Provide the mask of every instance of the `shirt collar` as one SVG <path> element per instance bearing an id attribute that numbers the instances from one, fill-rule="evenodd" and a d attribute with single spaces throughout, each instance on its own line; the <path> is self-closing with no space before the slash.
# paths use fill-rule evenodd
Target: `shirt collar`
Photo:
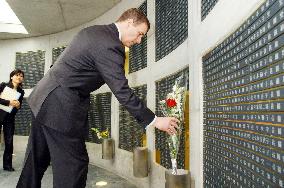
<path id="1" fill-rule="evenodd" d="M 119 39 L 121 42 L 121 32 L 117 24 L 118 23 L 114 23 L 117 28 L 119 35 Z"/>

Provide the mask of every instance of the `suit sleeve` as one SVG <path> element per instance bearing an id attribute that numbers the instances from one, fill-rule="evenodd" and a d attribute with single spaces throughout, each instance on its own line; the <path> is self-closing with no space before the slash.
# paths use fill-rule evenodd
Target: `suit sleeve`
<path id="1" fill-rule="evenodd" d="M 0 104 L 7 106 L 9 106 L 10 102 L 11 101 L 7 100 L 0 98 Z M 4 89 L 6 85 L 4 82 L 0 84 L 0 92 L 1 94 Z"/>
<path id="2" fill-rule="evenodd" d="M 124 58 L 118 50 L 114 49 L 108 49 L 106 54 L 98 52 L 99 56 L 93 56 L 95 60 L 95 67 L 103 78 L 105 82 L 109 87 L 116 97 L 120 103 L 122 105 L 128 110 L 131 115 L 133 115 L 140 125 L 141 124 L 144 128 L 152 122 L 155 117 L 155 114 L 143 104 L 143 103 L 134 93 L 130 88 L 128 84 L 128 81 L 125 76 L 124 69 Z"/>

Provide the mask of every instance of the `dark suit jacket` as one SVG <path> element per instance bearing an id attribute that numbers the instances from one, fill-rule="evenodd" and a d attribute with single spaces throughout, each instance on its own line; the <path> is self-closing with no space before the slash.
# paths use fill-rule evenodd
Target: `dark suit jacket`
<path id="1" fill-rule="evenodd" d="M 13 108 L 11 112 L 12 113 L 8 113 L 0 109 L 0 123 L 2 123 L 2 121 L 3 121 L 5 117 L 12 121 L 14 121 L 15 117 L 16 114 L 18 110 L 17 108 Z M 12 87 L 14 86 L 9 83 L 2 82 L 0 85 L 0 93 L 2 93 L 2 92 L 6 86 L 11 87 L 9 88 L 14 88 Z M 17 90 L 17 91 L 22 94 L 21 95 L 19 99 L 20 105 L 22 105 L 22 101 L 24 96 L 24 92 L 25 93 L 23 89 L 18 87 Z M 0 104 L 7 106 L 9 106 L 10 101 L 9 100 L 1 99 L 0 97 Z"/>
<path id="2" fill-rule="evenodd" d="M 47 73 L 34 89 L 29 98 L 28 102 L 35 117 L 40 119 L 43 124 L 52 128 L 65 132 L 75 132 L 85 128 L 89 103 L 89 96 L 92 91 L 96 90 L 106 83 L 119 101 L 137 120 L 144 127 L 150 123 L 154 118 L 154 113 L 147 108 L 134 94 L 128 85 L 128 81 L 125 76 L 124 70 L 125 52 L 124 46 L 119 39 L 119 33 L 114 23 L 109 25 L 91 26 L 80 31 L 74 38 L 51 69 Z"/>

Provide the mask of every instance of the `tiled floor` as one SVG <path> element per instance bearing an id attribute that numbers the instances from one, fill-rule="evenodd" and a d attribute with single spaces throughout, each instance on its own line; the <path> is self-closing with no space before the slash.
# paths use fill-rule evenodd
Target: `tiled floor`
<path id="1" fill-rule="evenodd" d="M 132 184 L 131 184 L 124 179 L 116 175 L 101 168 L 91 165 L 89 165 L 88 176 L 87 184 L 86 188 L 94 188 L 98 187 L 103 188 L 135 188 L 137 187 Z M 22 165 L 24 158 L 24 154 L 23 152 L 19 153 L 15 153 L 14 157 L 13 158 L 13 167 L 15 168 L 15 172 L 8 172 L 3 170 L 2 161 L 3 149 L 0 149 L 0 188 L 15 188 L 21 171 Z M 52 171 L 51 167 L 49 167 L 46 172 L 43 178 L 42 183 L 42 188 L 52 188 Z M 103 186 L 97 186 L 96 183 L 100 181 L 108 182 L 107 183 L 107 185 Z"/>

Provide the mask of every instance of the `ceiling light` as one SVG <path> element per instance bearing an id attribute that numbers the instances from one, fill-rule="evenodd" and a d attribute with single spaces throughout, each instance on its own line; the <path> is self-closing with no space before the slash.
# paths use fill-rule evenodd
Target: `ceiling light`
<path id="1" fill-rule="evenodd" d="M 96 182 L 96 186 L 103 186 L 107 185 L 107 182 L 103 181 L 98 181 L 100 182 Z"/>
<path id="2" fill-rule="evenodd" d="M 25 28 L 20 21 L 13 11 L 10 7 L 6 0 L 0 0 L 0 34 L 1 32 L 10 33 L 17 33 L 28 34 L 28 33 Z"/>

